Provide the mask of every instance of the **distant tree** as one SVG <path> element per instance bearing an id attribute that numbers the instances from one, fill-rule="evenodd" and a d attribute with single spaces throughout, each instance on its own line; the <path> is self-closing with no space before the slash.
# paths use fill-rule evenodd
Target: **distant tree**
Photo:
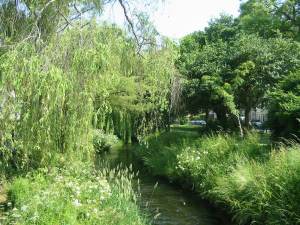
<path id="1" fill-rule="evenodd" d="M 267 91 L 275 85 L 292 71 L 294 71 L 300 67 L 300 46 L 294 42 L 280 38 L 270 39 L 266 40 L 255 35 L 240 35 L 232 44 L 232 56 L 231 63 L 233 71 L 233 79 L 231 82 L 234 90 L 235 100 L 238 108 L 245 110 L 245 125 L 249 126 L 249 116 L 251 109 L 262 105 L 266 96 Z"/>
<path id="2" fill-rule="evenodd" d="M 195 33 L 196 37 L 192 38 L 189 36 L 183 40 L 183 46 L 181 49 L 181 54 L 177 62 L 177 65 L 181 72 L 185 75 L 186 79 L 184 93 L 187 109 L 190 112 L 204 111 L 208 115 L 209 110 L 213 110 L 217 115 L 219 121 L 224 127 L 228 127 L 228 119 L 232 117 L 239 119 L 239 114 L 234 101 L 234 93 L 228 76 L 231 70 L 230 63 L 230 49 L 229 42 L 224 41 L 221 39 L 213 42 L 203 41 L 197 46 L 197 42 L 192 44 L 193 41 L 198 39 L 200 33 Z M 189 46 L 193 46 L 190 50 Z"/>
<path id="3" fill-rule="evenodd" d="M 286 37 L 294 38 L 299 41 L 300 39 L 300 0 L 282 0 L 284 1 L 276 0 L 249 0 L 242 3 L 241 6 L 240 25 L 245 32 L 253 33 L 257 33 L 264 37 L 275 37 L 282 34 Z"/>
<path id="4" fill-rule="evenodd" d="M 181 73 L 185 75 L 187 79 L 185 83 L 184 95 L 186 99 L 186 105 L 189 112 L 195 113 L 201 111 L 208 113 L 209 110 L 213 110 L 218 114 L 218 118 L 225 126 L 227 114 L 231 114 L 236 112 L 232 96 L 232 90 L 229 84 L 223 75 L 228 73 L 230 69 L 228 54 L 230 54 L 229 47 L 229 42 L 234 36 L 236 31 L 234 21 L 232 17 L 223 15 L 219 18 L 211 21 L 205 32 L 196 32 L 183 38 L 180 45 L 180 55 L 177 61 L 177 66 Z"/>
<path id="5" fill-rule="evenodd" d="M 262 105 L 264 99 L 268 90 L 291 72 L 299 68 L 300 64 L 300 49 L 299 44 L 291 40 L 280 38 L 269 38 L 267 39 L 256 34 L 248 34 L 238 30 L 234 21 L 228 17 L 221 16 L 221 18 L 212 22 L 205 32 L 200 32 L 189 35 L 182 40 L 180 47 L 180 55 L 177 61 L 177 66 L 186 78 L 184 94 L 188 111 L 193 113 L 201 111 L 207 112 L 211 110 L 215 111 L 219 120 L 223 125 L 227 124 L 228 119 L 238 117 L 240 109 L 244 109 L 246 113 L 245 124 L 249 126 L 249 115 L 251 109 Z"/>
<path id="6" fill-rule="evenodd" d="M 271 127 L 273 135 L 276 139 L 281 137 L 290 139 L 295 139 L 299 142 L 300 132 L 300 71 L 292 73 L 280 82 L 273 90 L 269 95 L 269 126 Z"/>
<path id="7" fill-rule="evenodd" d="M 209 42 L 213 42 L 221 39 L 222 40 L 227 42 L 235 38 L 236 34 L 239 32 L 238 29 L 238 20 L 233 18 L 234 17 L 225 14 L 221 14 L 218 18 L 215 18 L 210 21 L 208 25 L 205 29 L 205 33 Z"/>

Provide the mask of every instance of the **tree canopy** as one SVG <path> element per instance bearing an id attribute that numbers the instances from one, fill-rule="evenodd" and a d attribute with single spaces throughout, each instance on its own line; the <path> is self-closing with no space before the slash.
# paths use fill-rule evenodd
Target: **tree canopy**
<path id="1" fill-rule="evenodd" d="M 94 129 L 99 129 L 106 133 L 112 133 L 116 135 L 126 143 L 136 141 L 146 134 L 167 127 L 169 122 L 170 93 L 173 77 L 176 72 L 174 63 L 177 53 L 177 47 L 168 39 L 161 39 L 160 45 L 156 44 L 156 35 L 146 17 L 142 18 L 144 25 L 128 17 L 128 23 L 132 21 L 135 30 L 123 30 L 114 25 L 102 24 L 92 18 L 82 18 L 79 22 L 74 16 L 81 15 L 85 11 L 101 10 L 103 5 L 111 1 L 25 1 L 21 3 L 10 1 L 5 1 L 0 4 L 2 10 L 0 14 L 6 21 L 1 20 L 0 27 L 1 31 L 0 90 L 0 127 L 1 169 L 13 168 L 22 169 L 43 166 L 56 162 L 61 156 L 85 159 L 93 157 L 93 150 L 92 141 Z M 138 42 L 144 38 L 154 38 L 151 44 Z M 142 29 L 144 37 L 133 38 Z M 72 19 L 67 29 L 58 30 Z M 19 34 L 18 29 L 25 32 Z"/>
<path id="2" fill-rule="evenodd" d="M 286 31 L 272 27 L 272 29 L 266 29 L 266 23 L 259 21 L 252 21 L 250 24 L 250 17 L 254 19 L 270 21 L 252 13 L 262 13 L 254 10 L 262 10 L 262 12 L 270 12 L 263 8 L 269 6 L 265 1 L 247 1 L 241 5 L 241 16 L 235 19 L 230 16 L 222 15 L 218 18 L 211 21 L 205 31 L 201 31 L 188 35 L 181 40 L 180 47 L 180 55 L 176 63 L 177 67 L 185 77 L 185 85 L 184 94 L 186 101 L 186 110 L 191 113 L 208 112 L 212 109 L 217 115 L 218 119 L 225 128 L 229 119 L 240 115 L 241 110 L 245 110 L 245 125 L 249 126 L 249 114 L 251 109 L 266 105 L 268 91 L 292 72 L 299 70 L 300 62 L 299 45 L 296 34 L 288 37 Z M 296 3 L 292 6 L 288 1 L 280 6 L 282 10 L 289 6 L 298 9 Z M 279 4 L 273 0 L 274 8 L 278 10 Z M 275 15 L 268 14 L 272 19 L 276 20 Z M 255 24 L 259 25 L 258 29 Z M 268 34 L 260 32 L 268 32 Z"/>

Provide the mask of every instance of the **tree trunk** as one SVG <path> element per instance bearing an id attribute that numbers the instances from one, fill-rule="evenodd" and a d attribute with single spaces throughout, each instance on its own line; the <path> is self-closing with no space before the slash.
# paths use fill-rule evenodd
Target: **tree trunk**
<path id="1" fill-rule="evenodd" d="M 167 120 L 166 131 L 169 132 L 171 128 L 172 119 L 171 114 L 171 107 L 169 107 L 168 116 Z"/>
<path id="2" fill-rule="evenodd" d="M 227 119 L 226 110 L 223 108 L 218 108 L 213 111 L 216 113 L 217 117 L 217 119 L 223 128 L 227 129 L 228 124 L 227 121 L 228 123 Z"/>
<path id="3" fill-rule="evenodd" d="M 248 128 L 249 128 L 250 122 L 250 117 L 251 107 L 246 107 L 245 112 L 245 127 Z"/>
<path id="4" fill-rule="evenodd" d="M 206 109 L 205 112 L 205 121 L 208 122 L 209 118 L 209 109 Z"/>
<path id="5" fill-rule="evenodd" d="M 243 128 L 242 127 L 239 114 L 237 114 L 236 117 L 237 117 L 238 125 L 240 133 L 240 137 L 243 138 L 244 136 Z"/>

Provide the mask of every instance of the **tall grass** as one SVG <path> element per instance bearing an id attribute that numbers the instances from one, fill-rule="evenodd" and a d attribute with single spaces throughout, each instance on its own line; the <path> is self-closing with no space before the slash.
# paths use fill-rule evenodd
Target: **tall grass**
<path id="1" fill-rule="evenodd" d="M 136 150 L 136 154 L 143 159 L 145 164 L 154 174 L 167 177 L 192 187 L 205 198 L 216 204 L 220 205 L 227 208 L 232 212 L 233 220 L 238 224 L 264 224 L 269 225 L 278 224 L 287 224 L 291 225 L 300 224 L 300 145 L 294 145 L 291 147 L 282 147 L 278 150 L 272 150 L 270 146 L 264 142 L 266 140 L 255 134 L 249 134 L 245 139 L 241 139 L 232 135 L 222 134 L 211 135 L 195 138 L 196 133 L 192 134 L 181 134 L 178 130 L 155 137 L 149 137 L 148 145 L 144 145 Z"/>
<path id="2" fill-rule="evenodd" d="M 240 164 L 230 173 L 223 177 L 218 177 L 217 185 L 213 188 L 215 197 L 220 199 L 232 207 L 236 220 L 242 224 L 246 224 L 255 221 L 255 224 L 300 224 L 300 208 L 299 204 L 300 200 L 300 146 L 294 146 L 287 149 L 282 148 L 276 152 L 271 153 L 269 160 L 264 163 L 248 160 Z"/>
<path id="3" fill-rule="evenodd" d="M 133 173 L 127 169 L 115 169 L 103 168 L 97 171 L 91 166 L 84 163 L 73 163 L 64 168 L 56 168 L 40 170 L 31 173 L 24 177 L 16 178 L 11 184 L 9 188 L 9 198 L 13 204 L 13 208 L 10 212 L 5 224 L 40 225 L 66 224 L 71 225 L 85 224 L 88 225 L 92 224 L 107 225 L 126 225 L 130 224 L 137 225 L 143 225 L 148 223 L 145 218 L 140 212 L 136 203 L 136 194 L 132 188 Z"/>

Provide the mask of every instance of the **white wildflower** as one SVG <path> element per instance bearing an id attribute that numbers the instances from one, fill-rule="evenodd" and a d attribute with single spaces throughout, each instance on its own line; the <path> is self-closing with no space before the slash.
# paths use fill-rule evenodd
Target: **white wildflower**
<path id="1" fill-rule="evenodd" d="M 81 204 L 79 200 L 77 199 L 76 198 L 73 202 L 73 205 L 77 207 L 81 206 Z"/>
<path id="2" fill-rule="evenodd" d="M 25 205 L 21 207 L 21 211 L 26 211 L 28 208 L 29 207 Z"/>

